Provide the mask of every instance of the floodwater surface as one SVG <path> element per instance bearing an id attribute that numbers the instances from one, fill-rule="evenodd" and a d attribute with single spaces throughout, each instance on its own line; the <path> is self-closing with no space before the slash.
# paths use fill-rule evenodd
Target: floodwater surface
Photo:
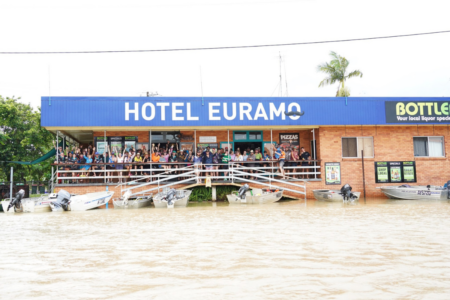
<path id="1" fill-rule="evenodd" d="M 356 204 L 293 201 L 264 205 L 229 206 L 225 203 L 190 204 L 188 208 L 164 209 L 147 208 L 136 210 L 95 210 L 83 212 L 17 214 L 0 214 L 1 233 L 0 238 L 0 298 L 73 299 L 315 299 L 450 299 L 450 203 L 446 201 L 395 201 L 382 199 L 362 201 Z"/>

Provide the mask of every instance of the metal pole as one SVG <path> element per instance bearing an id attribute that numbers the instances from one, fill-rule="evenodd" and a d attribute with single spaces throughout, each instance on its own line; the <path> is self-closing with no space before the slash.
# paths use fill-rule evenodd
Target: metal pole
<path id="1" fill-rule="evenodd" d="M 10 201 L 12 201 L 13 197 L 13 167 L 11 167 L 10 176 Z"/>
<path id="2" fill-rule="evenodd" d="M 272 149 L 273 145 L 272 128 L 271 131 L 271 144 L 269 150 L 270 148 L 270 152 L 271 160 L 273 161 L 273 153 Z M 273 178 L 274 175 L 273 162 L 272 162 L 271 175 L 270 174 L 269 178 Z"/>
<path id="3" fill-rule="evenodd" d="M 56 139 L 57 139 L 56 147 L 57 163 L 59 163 L 59 131 L 57 131 Z"/>
<path id="4" fill-rule="evenodd" d="M 152 131 L 150 128 L 149 137 L 149 148 L 150 166 L 150 181 L 153 181 L 153 172 L 152 168 L 153 158 L 153 154 L 152 137 Z M 169 151 L 169 146 L 167 143 L 167 151 Z"/>
<path id="5" fill-rule="evenodd" d="M 315 129 L 313 129 L 313 151 L 314 165 L 315 169 L 314 167 L 314 178 L 317 179 L 317 170 L 316 165 L 317 167 L 316 162 L 317 158 L 316 157 L 316 146 L 315 133 Z"/>
<path id="6" fill-rule="evenodd" d="M 51 176 L 51 193 L 54 193 L 54 168 L 52 165 Z"/>
<path id="7" fill-rule="evenodd" d="M 364 150 L 361 150 L 362 163 L 363 183 L 364 196 L 364 200 L 366 200 L 366 196 L 365 183 L 365 178 L 364 163 Z"/>
<path id="8" fill-rule="evenodd" d="M 230 158 L 229 152 L 230 154 L 231 148 L 229 140 L 229 128 L 227 131 L 227 141 L 229 149 L 227 150 L 229 151 L 228 155 Z M 228 171 L 229 169 L 229 165 L 230 167 L 229 161 L 228 159 Z M 225 173 L 224 174 L 225 176 Z"/>
<path id="9" fill-rule="evenodd" d="M 197 144 L 196 135 L 196 129 L 194 129 L 194 156 L 197 152 L 197 147 L 196 149 L 197 145 L 196 147 Z"/>
<path id="10" fill-rule="evenodd" d="M 107 159 L 105 154 L 106 154 L 107 149 L 107 145 L 106 144 L 104 150 L 103 154 L 104 158 L 104 163 L 106 163 L 107 163 Z M 106 185 L 106 173 L 107 165 L 105 164 L 104 167 L 104 182 Z M 102 142 L 106 143 L 106 130 L 104 130 L 104 141 Z M 107 154 L 111 155 L 110 153 Z"/>

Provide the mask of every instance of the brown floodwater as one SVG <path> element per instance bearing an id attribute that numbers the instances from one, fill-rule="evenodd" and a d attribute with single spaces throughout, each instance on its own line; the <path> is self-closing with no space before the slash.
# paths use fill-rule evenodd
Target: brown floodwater
<path id="1" fill-rule="evenodd" d="M 137 210 L 95 210 L 83 212 L 17 214 L 0 214 L 1 233 L 0 238 L 0 298 L 73 299 L 315 299 L 450 299 L 450 203 L 446 201 L 397 201 L 382 199 L 372 199 L 354 204 L 294 201 L 264 205 L 230 206 L 226 203 L 212 203 L 190 204 L 188 208 L 165 209 L 146 208 Z"/>

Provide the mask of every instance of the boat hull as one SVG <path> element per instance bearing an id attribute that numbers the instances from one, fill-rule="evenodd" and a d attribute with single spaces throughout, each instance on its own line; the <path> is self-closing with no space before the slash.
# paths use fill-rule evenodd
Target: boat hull
<path id="1" fill-rule="evenodd" d="M 382 187 L 381 190 L 387 197 L 391 199 L 406 200 L 441 200 L 441 194 L 445 193 L 445 199 L 446 197 L 447 190 L 441 187 L 437 186 L 431 186 L 428 189 L 427 186 L 397 187 L 390 186 L 388 187 Z"/>
<path id="2" fill-rule="evenodd" d="M 113 196 L 114 192 L 109 191 L 107 192 L 102 192 L 90 193 L 82 195 L 78 195 L 71 197 L 69 207 L 68 205 L 68 210 L 73 211 L 84 211 L 97 208 L 108 203 Z M 54 205 L 50 205 L 52 211 L 63 211 L 62 207 L 55 207 Z"/>
<path id="3" fill-rule="evenodd" d="M 123 205 L 123 200 L 118 199 L 114 199 L 113 201 L 114 209 L 136 209 L 150 206 L 151 204 L 152 197 L 148 197 L 139 197 L 135 200 L 128 200 L 128 201 L 127 205 Z"/>
<path id="4" fill-rule="evenodd" d="M 178 190 L 177 193 L 181 193 L 180 192 L 184 194 L 183 197 L 178 200 L 174 202 L 174 207 L 187 207 L 187 206 L 189 202 L 189 198 L 192 191 L 188 190 Z M 171 208 L 168 204 L 167 202 L 160 200 L 164 197 L 164 193 L 159 193 L 153 197 L 153 203 L 156 209 L 157 208 Z"/>
<path id="5" fill-rule="evenodd" d="M 49 199 L 48 195 L 47 197 L 43 197 L 36 199 L 38 200 L 30 199 L 26 199 L 22 200 L 23 207 L 23 211 L 26 212 L 30 213 L 37 212 L 51 212 L 51 210 L 50 203 L 55 199 Z"/>
<path id="6" fill-rule="evenodd" d="M 283 190 L 276 191 L 278 192 L 265 193 L 265 189 L 252 189 L 252 191 L 247 191 L 246 194 L 245 199 L 241 199 L 235 194 L 226 195 L 229 203 L 230 204 L 267 204 L 274 203 L 280 200 L 283 194 Z"/>
<path id="7" fill-rule="evenodd" d="M 1 202 L 2 204 L 3 212 L 6 213 L 15 213 L 15 209 L 13 207 L 9 209 L 9 211 L 7 210 L 9 205 L 11 201 L 9 200 L 5 200 Z"/>
<path id="8" fill-rule="evenodd" d="M 313 194 L 315 199 L 321 201 L 340 202 L 344 201 L 344 197 L 340 194 L 340 190 L 313 190 Z M 352 200 L 359 200 L 361 192 L 352 192 L 357 198 Z"/>

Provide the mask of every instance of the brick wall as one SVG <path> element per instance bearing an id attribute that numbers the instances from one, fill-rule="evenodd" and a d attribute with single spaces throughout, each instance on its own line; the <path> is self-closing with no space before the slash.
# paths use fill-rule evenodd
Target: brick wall
<path id="1" fill-rule="evenodd" d="M 342 137 L 350 137 L 369 136 L 373 137 L 374 143 L 374 158 L 364 158 L 366 193 L 368 197 L 382 197 L 384 196 L 377 187 L 389 185 L 398 185 L 398 183 L 386 184 L 375 184 L 375 171 L 374 162 L 379 161 L 416 161 L 417 185 L 443 185 L 450 177 L 449 161 L 447 157 L 450 144 L 449 131 L 447 126 L 337 126 L 335 127 L 321 127 L 319 136 L 320 146 L 320 150 L 322 162 L 321 167 L 323 171 L 325 162 L 341 162 L 341 178 L 343 184 L 348 183 L 352 186 L 355 191 L 363 191 L 362 170 L 362 164 L 361 159 L 354 159 L 342 158 Z M 446 158 L 414 158 L 413 136 L 444 136 L 446 156 Z M 325 185 L 324 180 L 319 188 L 331 187 Z"/>

